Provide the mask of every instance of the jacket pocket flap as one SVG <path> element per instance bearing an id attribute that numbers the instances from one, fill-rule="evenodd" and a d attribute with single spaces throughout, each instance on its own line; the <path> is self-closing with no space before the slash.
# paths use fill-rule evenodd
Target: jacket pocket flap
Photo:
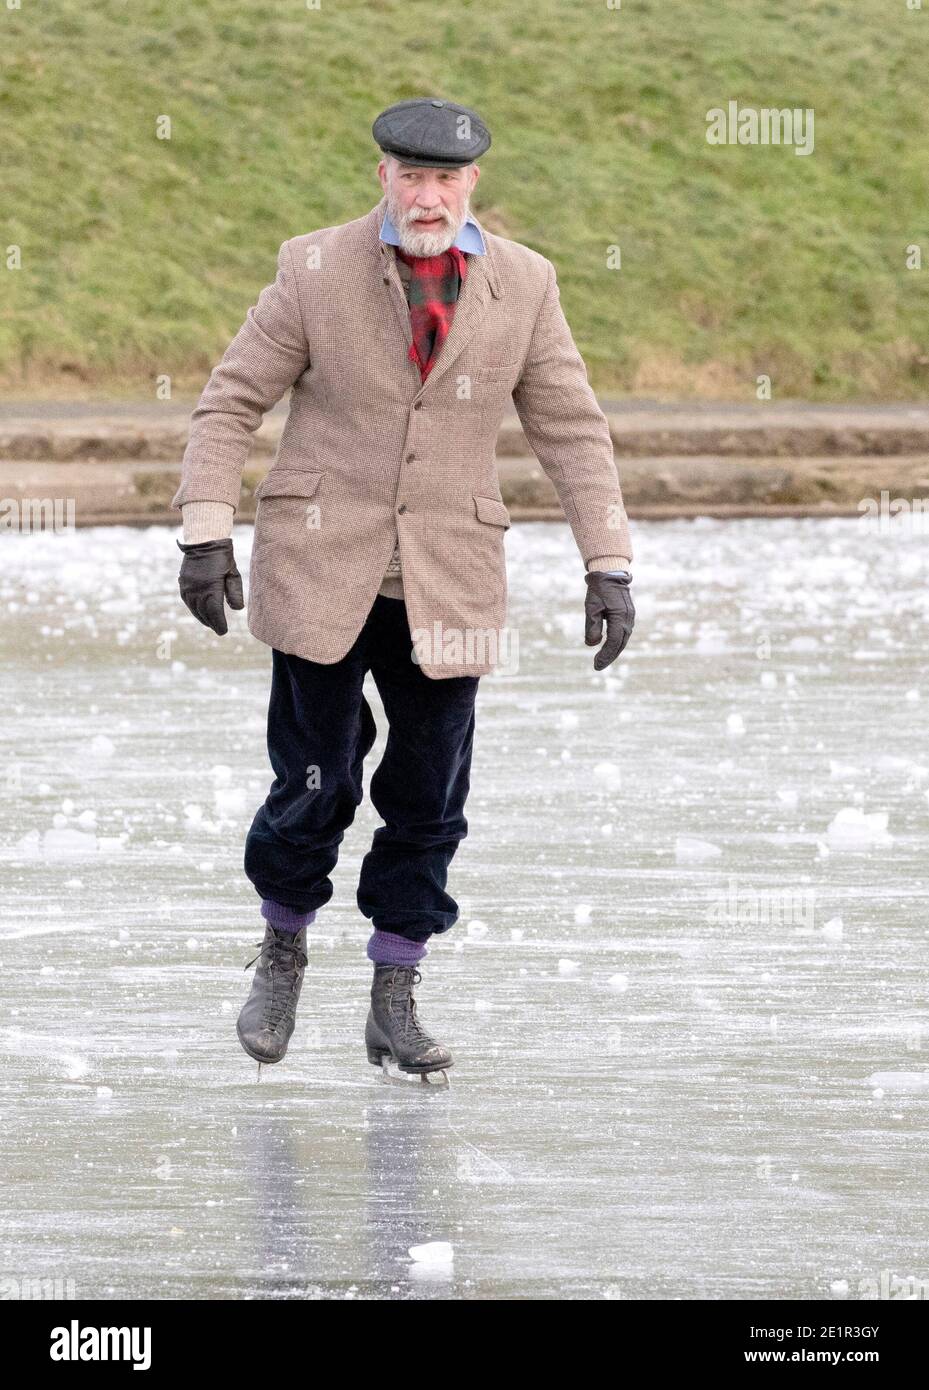
<path id="1" fill-rule="evenodd" d="M 491 381 L 518 377 L 521 364 L 517 360 L 511 363 L 492 366 L 482 366 L 475 368 L 472 374 L 477 380 Z"/>
<path id="2" fill-rule="evenodd" d="M 270 496 L 287 496 L 310 497 L 315 494 L 323 473 L 289 468 L 277 467 L 271 469 L 259 485 L 254 494 L 255 500 Z"/>
<path id="3" fill-rule="evenodd" d="M 511 523 L 508 511 L 504 503 L 500 500 L 474 495 L 473 499 L 475 504 L 478 518 L 483 521 L 508 528 Z"/>

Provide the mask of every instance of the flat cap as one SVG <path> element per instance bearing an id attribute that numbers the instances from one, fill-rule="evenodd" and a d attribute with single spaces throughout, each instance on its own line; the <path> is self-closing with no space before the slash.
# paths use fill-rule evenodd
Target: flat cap
<path id="1" fill-rule="evenodd" d="M 426 167 L 453 168 L 469 164 L 485 152 L 492 142 L 489 130 L 475 111 L 447 100 L 436 98 L 418 98 L 403 101 L 390 106 L 377 117 L 372 127 L 374 139 L 383 152 L 391 154 L 405 163 Z"/>

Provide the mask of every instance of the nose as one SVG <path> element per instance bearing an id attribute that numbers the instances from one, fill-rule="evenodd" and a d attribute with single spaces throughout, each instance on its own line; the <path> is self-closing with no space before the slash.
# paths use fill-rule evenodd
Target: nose
<path id="1" fill-rule="evenodd" d="M 432 211 L 440 209 L 442 205 L 441 193 L 438 183 L 434 181 L 425 184 L 421 184 L 417 191 L 416 201 L 418 206 L 424 209 Z"/>

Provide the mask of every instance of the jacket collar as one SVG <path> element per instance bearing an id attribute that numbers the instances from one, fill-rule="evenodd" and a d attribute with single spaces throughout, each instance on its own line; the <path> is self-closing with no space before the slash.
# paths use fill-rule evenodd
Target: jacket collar
<path id="1" fill-rule="evenodd" d="M 467 281 L 485 281 L 494 298 L 500 299 L 503 293 L 491 243 L 486 232 L 476 219 L 470 216 L 461 233 L 476 230 L 485 246 L 485 253 L 469 254 L 468 273 Z M 386 194 L 363 220 L 365 239 L 373 256 L 394 259 L 392 248 L 393 244 L 381 239 L 381 229 L 387 216 L 387 200 Z M 462 250 L 469 251 L 468 246 L 462 246 Z"/>

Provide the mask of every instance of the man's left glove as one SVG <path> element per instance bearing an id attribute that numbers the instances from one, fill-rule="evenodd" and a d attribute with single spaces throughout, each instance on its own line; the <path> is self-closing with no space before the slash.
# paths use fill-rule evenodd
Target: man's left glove
<path id="1" fill-rule="evenodd" d="M 187 544 L 176 542 L 184 555 L 179 577 L 180 596 L 188 608 L 197 619 L 220 635 L 225 635 L 227 631 L 224 601 L 233 609 L 240 610 L 245 607 L 241 577 L 235 562 L 231 537 L 217 540 Z"/>
<path id="2" fill-rule="evenodd" d="M 603 635 L 603 620 L 606 619 L 606 640 L 594 660 L 594 667 L 598 672 L 611 664 L 625 648 L 634 627 L 635 611 L 630 589 L 631 575 L 616 575 L 600 571 L 586 573 L 587 592 L 585 606 L 586 625 L 585 642 L 588 646 L 598 645 Z"/>

